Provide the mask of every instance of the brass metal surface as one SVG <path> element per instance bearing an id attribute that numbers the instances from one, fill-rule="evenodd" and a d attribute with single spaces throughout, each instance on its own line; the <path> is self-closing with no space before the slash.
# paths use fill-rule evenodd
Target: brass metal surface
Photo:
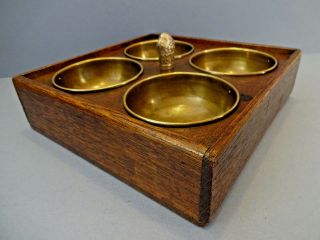
<path id="1" fill-rule="evenodd" d="M 217 75 L 229 75 L 236 76 L 251 75 L 255 75 L 264 74 L 271 71 L 275 69 L 278 63 L 276 58 L 271 55 L 264 52 L 251 49 L 231 47 L 229 48 L 222 48 L 208 49 L 204 51 L 196 53 L 189 59 L 189 63 L 195 68 L 202 71 L 212 74 Z"/>
<path id="2" fill-rule="evenodd" d="M 95 58 L 82 61 L 70 65 L 56 72 L 53 77 L 52 80 L 53 85 L 58 88 L 66 91 L 77 92 L 89 92 L 108 89 L 118 87 L 126 84 L 138 78 L 143 73 L 143 66 L 137 61 L 125 58 L 115 57 L 106 57 L 104 58 Z"/>
<path id="3" fill-rule="evenodd" d="M 175 72 L 156 75 L 140 81 L 135 84 L 128 89 L 123 98 L 123 104 L 125 108 L 129 113 L 138 118 L 150 123 L 167 126 L 189 126 L 208 122 L 222 118 L 235 109 L 239 102 L 239 93 L 233 85 L 222 79 L 208 74 L 185 72 Z"/>
<path id="4" fill-rule="evenodd" d="M 131 45 L 127 47 L 124 51 L 125 55 L 131 58 L 139 60 L 148 61 L 155 61 L 159 60 L 159 54 L 157 46 L 158 39 L 153 39 L 155 40 L 151 40 L 139 42 Z M 175 40 L 175 49 L 174 58 L 177 59 L 181 58 L 192 53 L 194 49 L 193 45 L 189 43 L 183 41 Z"/>

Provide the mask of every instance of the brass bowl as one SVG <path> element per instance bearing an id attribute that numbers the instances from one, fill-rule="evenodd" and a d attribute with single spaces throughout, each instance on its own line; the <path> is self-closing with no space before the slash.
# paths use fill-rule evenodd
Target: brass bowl
<path id="1" fill-rule="evenodd" d="M 209 49 L 195 54 L 189 59 L 189 63 L 195 68 L 202 71 L 212 74 L 217 75 L 229 75 L 233 76 L 254 75 L 264 74 L 271 71 L 275 69 L 278 63 L 276 58 L 271 55 L 264 52 L 259 51 L 250 49 L 230 47 L 231 48 L 221 48 Z"/>
<path id="2" fill-rule="evenodd" d="M 118 87 L 126 84 L 138 78 L 143 73 L 143 66 L 137 61 L 125 58 L 115 57 L 107 57 L 103 58 L 97 58 L 81 61 L 70 65 L 56 72 L 52 79 L 53 86 L 66 91 L 77 92 L 89 92 L 108 89 Z"/>
<path id="3" fill-rule="evenodd" d="M 125 48 L 124 53 L 127 56 L 134 59 L 146 61 L 154 61 L 159 60 L 159 55 L 157 47 L 157 44 L 158 40 L 147 40 L 149 41 L 144 41 L 133 44 Z M 193 52 L 194 48 L 192 44 L 183 41 L 175 40 L 175 59 L 178 59 L 183 57 Z"/>
<path id="4" fill-rule="evenodd" d="M 217 77 L 208 74 L 181 72 L 172 72 L 153 76 L 138 82 L 129 88 L 125 94 L 123 100 L 124 107 L 132 115 L 140 119 L 150 123 L 167 126 L 189 126 L 208 122 L 222 118 L 235 109 L 239 102 L 239 94 L 236 88 L 229 83 Z"/>

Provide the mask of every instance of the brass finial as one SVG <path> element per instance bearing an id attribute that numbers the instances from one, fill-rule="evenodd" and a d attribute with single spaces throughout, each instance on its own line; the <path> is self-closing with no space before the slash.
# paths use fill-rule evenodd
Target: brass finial
<path id="1" fill-rule="evenodd" d="M 160 69 L 163 70 L 169 70 L 173 68 L 174 68 L 174 56 L 175 44 L 174 40 L 171 35 L 165 32 L 159 36 L 159 37 L 157 45 L 158 47 L 159 55 Z"/>

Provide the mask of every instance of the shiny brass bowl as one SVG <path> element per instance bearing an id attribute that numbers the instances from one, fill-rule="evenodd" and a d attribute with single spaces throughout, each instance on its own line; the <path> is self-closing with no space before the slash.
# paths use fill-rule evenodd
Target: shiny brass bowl
<path id="1" fill-rule="evenodd" d="M 56 72 L 52 79 L 52 82 L 54 86 L 60 89 L 73 92 L 88 92 L 108 89 L 118 87 L 126 84 L 138 78 L 143 73 L 143 66 L 137 61 L 125 58 L 113 57 L 107 57 L 103 58 L 97 58 L 85 60 L 68 66 Z"/>
<path id="2" fill-rule="evenodd" d="M 124 107 L 132 115 L 147 122 L 160 125 L 171 126 L 189 126 L 197 124 L 209 122 L 218 119 L 222 118 L 235 109 L 239 101 L 239 94 L 236 88 L 229 83 L 217 77 L 210 75 L 198 73 L 175 72 L 156 75 L 138 82 L 129 88 L 125 94 L 123 100 Z"/>
<path id="3" fill-rule="evenodd" d="M 154 61 L 159 60 L 159 55 L 157 47 L 157 41 L 159 40 L 147 40 L 149 41 L 144 41 L 133 44 L 127 47 L 124 51 L 125 55 L 131 58 L 139 60 L 148 61 Z M 174 57 L 177 59 L 181 58 L 193 52 L 194 48 L 192 44 L 183 41 L 175 40 L 175 52 Z"/>
<path id="4" fill-rule="evenodd" d="M 231 48 L 223 48 L 209 49 L 195 54 L 189 59 L 189 63 L 195 68 L 202 71 L 212 74 L 217 75 L 231 75 L 235 76 L 250 75 L 255 75 L 264 74 L 271 71 L 275 69 L 278 63 L 275 57 L 269 54 L 259 51 L 250 49 L 229 47 Z"/>

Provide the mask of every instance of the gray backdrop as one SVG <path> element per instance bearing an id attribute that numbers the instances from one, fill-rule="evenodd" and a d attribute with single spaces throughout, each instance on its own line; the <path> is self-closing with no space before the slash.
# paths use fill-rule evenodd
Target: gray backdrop
<path id="1" fill-rule="evenodd" d="M 269 1 L 247 0 L 236 1 L 226 0 L 116 0 L 0 0 L 0 77 L 9 76 L 96 49 L 114 43 L 147 33 L 166 31 L 175 34 L 250 42 L 274 44 L 301 48 L 305 53 L 320 52 L 320 33 L 319 29 L 320 17 L 320 0 L 273 0 Z"/>

